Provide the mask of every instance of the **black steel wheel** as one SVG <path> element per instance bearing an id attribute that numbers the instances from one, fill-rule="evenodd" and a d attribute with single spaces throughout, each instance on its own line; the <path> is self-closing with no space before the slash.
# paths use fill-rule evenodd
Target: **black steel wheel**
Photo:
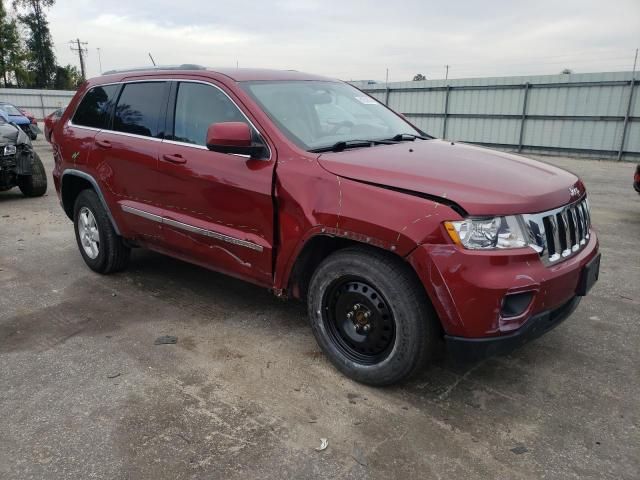
<path id="1" fill-rule="evenodd" d="M 440 333 L 439 321 L 422 286 L 410 266 L 400 258 L 390 253 L 364 246 L 347 248 L 333 253 L 318 266 L 311 279 L 308 291 L 309 316 L 313 332 L 318 343 L 334 366 L 350 378 L 363 383 L 380 386 L 392 384 L 407 379 L 422 368 L 435 350 Z"/>
<path id="2" fill-rule="evenodd" d="M 325 311 L 323 317 L 327 330 L 344 355 L 359 363 L 366 364 L 374 364 L 380 362 L 389 354 L 395 339 L 395 321 L 393 313 L 384 297 L 371 285 L 366 281 L 357 277 L 344 277 L 337 280 L 328 289 L 323 299 L 323 307 Z"/>

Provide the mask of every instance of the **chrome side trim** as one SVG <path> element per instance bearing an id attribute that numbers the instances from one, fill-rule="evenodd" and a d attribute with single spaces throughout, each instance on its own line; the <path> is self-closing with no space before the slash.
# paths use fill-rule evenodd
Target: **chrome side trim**
<path id="1" fill-rule="evenodd" d="M 124 136 L 129 137 L 149 140 L 157 142 L 161 142 L 163 140 L 162 139 L 154 137 L 147 136 L 118 131 L 112 130 L 102 129 L 101 132 L 103 132 L 120 136 Z"/>
<path id="2" fill-rule="evenodd" d="M 205 150 L 209 150 L 206 146 L 195 144 L 184 142 L 183 142 L 172 140 L 163 139 L 162 142 L 168 144 L 187 147 L 196 149 Z"/>
<path id="3" fill-rule="evenodd" d="M 208 237 L 254 250 L 259 252 L 263 252 L 263 247 L 252 242 L 225 235 L 211 230 L 204 229 L 163 217 L 162 223 L 177 228 L 194 233 L 200 234 Z"/>
<path id="4" fill-rule="evenodd" d="M 121 207 L 123 211 L 136 215 L 149 220 L 159 222 L 157 223 L 162 223 L 162 217 L 158 215 L 153 214 L 127 205 L 122 205 Z"/>
<path id="5" fill-rule="evenodd" d="M 205 146 L 190 143 L 171 140 L 162 139 L 162 143 L 174 145 L 208 151 L 210 150 Z M 228 155 L 236 156 L 248 159 L 252 158 L 250 155 L 234 153 L 225 153 Z"/>
<path id="6" fill-rule="evenodd" d="M 148 212 L 126 205 L 122 205 L 121 207 L 123 211 L 142 217 L 146 219 L 170 226 L 176 228 L 193 233 L 216 239 L 224 242 L 248 248 L 255 251 L 262 252 L 263 248 L 262 246 L 252 242 L 233 237 L 214 231 L 198 227 L 185 223 L 177 221 Z"/>
<path id="7" fill-rule="evenodd" d="M 74 124 L 71 119 L 70 117 L 67 122 L 67 126 L 81 129 L 91 131 L 99 132 L 102 130 L 101 129 L 93 127 L 78 125 Z"/>
<path id="8" fill-rule="evenodd" d="M 116 222 L 112 215 L 107 203 L 97 182 L 91 175 L 79 170 L 73 169 L 65 169 L 61 175 L 61 185 L 60 189 L 61 193 L 61 196 L 63 196 L 62 192 L 64 191 L 64 180 L 66 175 L 76 176 L 84 179 L 88 181 L 93 187 L 97 195 L 111 222 L 116 234 L 120 235 L 120 231 Z"/>

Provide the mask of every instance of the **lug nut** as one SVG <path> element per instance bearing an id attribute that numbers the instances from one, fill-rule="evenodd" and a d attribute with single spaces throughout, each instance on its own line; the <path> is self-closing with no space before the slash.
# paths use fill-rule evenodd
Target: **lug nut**
<path id="1" fill-rule="evenodd" d="M 364 317 L 367 318 L 369 318 L 371 316 L 371 312 L 368 311 L 364 313 Z"/>
<path id="2" fill-rule="evenodd" d="M 362 329 L 365 333 L 369 332 L 371 327 L 369 326 L 371 325 L 367 324 L 363 326 Z"/>
<path id="3" fill-rule="evenodd" d="M 347 318 L 350 319 L 353 317 L 353 312 L 348 312 L 347 314 Z"/>

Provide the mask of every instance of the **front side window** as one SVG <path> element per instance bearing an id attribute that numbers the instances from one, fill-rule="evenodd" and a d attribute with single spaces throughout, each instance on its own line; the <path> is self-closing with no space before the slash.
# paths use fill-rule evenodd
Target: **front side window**
<path id="1" fill-rule="evenodd" d="M 161 120 L 162 106 L 166 103 L 168 82 L 142 82 L 126 84 L 123 89 L 115 109 L 113 130 L 117 131 L 151 137 L 158 137 L 160 132 L 163 131 L 164 115 Z"/>
<path id="2" fill-rule="evenodd" d="M 108 123 L 109 115 L 118 87 L 117 85 L 108 85 L 104 86 L 99 86 L 91 88 L 86 94 L 79 105 L 72 120 L 73 124 L 83 126 L 98 128 L 106 128 Z"/>
<path id="3" fill-rule="evenodd" d="M 236 106 L 222 91 L 210 85 L 184 82 L 179 84 L 177 93 L 175 109 L 174 132 L 173 140 L 192 144 L 205 146 L 208 127 L 213 123 L 230 122 L 241 122 L 248 123 L 245 117 Z"/>
<path id="4" fill-rule="evenodd" d="M 358 140 L 372 141 L 390 139 L 400 134 L 423 135 L 418 130 L 374 99 L 348 84 L 328 81 L 258 81 L 244 83 L 243 87 L 260 105 L 267 114 L 289 139 L 304 149 L 309 150 L 327 147 L 339 142 Z"/>

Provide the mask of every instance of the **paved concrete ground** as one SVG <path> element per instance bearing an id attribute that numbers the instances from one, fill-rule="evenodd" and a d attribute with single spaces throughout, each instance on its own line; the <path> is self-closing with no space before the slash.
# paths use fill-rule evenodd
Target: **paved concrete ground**
<path id="1" fill-rule="evenodd" d="M 76 247 L 71 225 L 59 207 L 52 185 L 44 198 L 24 199 L 17 190 L 0 193 L 0 479 L 86 479 L 343 478 L 640 479 L 640 336 L 638 329 L 640 318 L 640 198 L 631 188 L 633 164 L 545 158 L 582 176 L 590 189 L 594 221 L 600 235 L 603 257 L 601 280 L 571 318 L 549 334 L 508 357 L 496 358 L 462 369 L 444 360 L 411 383 L 393 388 L 375 389 L 356 384 L 335 371 L 319 350 L 306 323 L 303 305 L 279 301 L 263 290 L 187 264 L 144 251 L 135 252 L 128 272 L 106 277 L 94 274 L 84 265 Z M 159 335 L 177 335 L 178 345 L 153 346 Z M 52 165 L 48 145 L 37 143 L 50 173 Z M 329 448 L 318 453 L 320 438 L 329 439 Z"/>

